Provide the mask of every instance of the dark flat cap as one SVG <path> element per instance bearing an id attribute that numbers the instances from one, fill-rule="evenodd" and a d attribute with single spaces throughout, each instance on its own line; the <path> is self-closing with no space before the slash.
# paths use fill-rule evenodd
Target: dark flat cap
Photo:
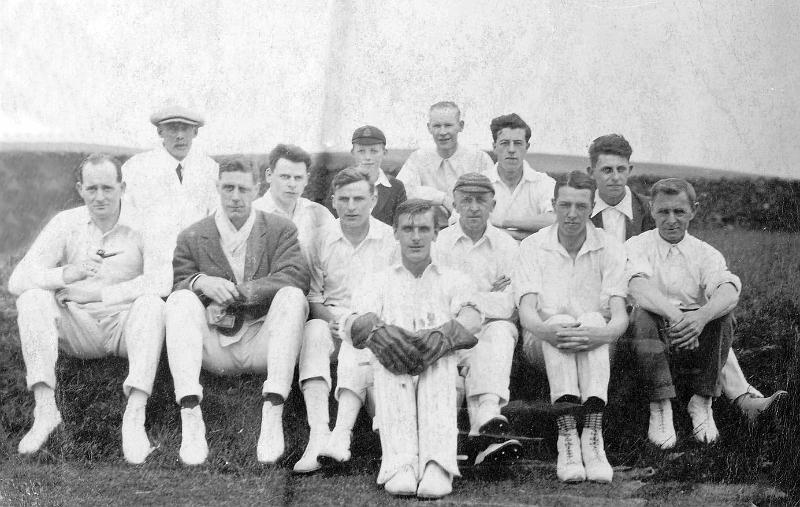
<path id="1" fill-rule="evenodd" d="M 367 125 L 358 128 L 353 132 L 352 139 L 353 144 L 369 145 L 378 144 L 386 144 L 386 138 L 384 134 L 381 130 L 373 126 Z"/>
<path id="2" fill-rule="evenodd" d="M 454 188 L 454 193 L 456 190 L 468 193 L 482 193 L 489 192 L 495 195 L 495 190 L 492 183 L 489 178 L 481 174 L 474 172 L 462 174 L 456 182 Z"/>
<path id="3" fill-rule="evenodd" d="M 204 119 L 200 114 L 180 106 L 170 106 L 155 112 L 151 115 L 150 120 L 152 124 L 157 126 L 163 123 L 183 123 L 196 126 L 204 126 Z"/>

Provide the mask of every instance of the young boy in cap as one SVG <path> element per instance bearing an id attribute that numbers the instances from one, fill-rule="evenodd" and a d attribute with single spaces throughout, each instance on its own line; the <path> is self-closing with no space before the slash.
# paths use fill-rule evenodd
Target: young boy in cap
<path id="1" fill-rule="evenodd" d="M 382 161 L 387 152 L 385 135 L 381 130 L 373 126 L 366 125 L 356 129 L 352 136 L 352 146 L 351 153 L 354 157 L 356 170 L 367 176 L 371 184 L 376 187 L 377 201 L 371 215 L 385 224 L 392 225 L 396 207 L 406 199 L 406 193 L 404 184 L 395 178 L 386 174 L 381 168 Z"/>

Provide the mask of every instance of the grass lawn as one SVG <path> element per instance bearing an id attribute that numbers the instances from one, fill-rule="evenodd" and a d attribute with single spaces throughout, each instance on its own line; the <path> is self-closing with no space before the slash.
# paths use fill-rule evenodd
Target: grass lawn
<path id="1" fill-rule="evenodd" d="M 380 444 L 364 418 L 357 423 L 353 464 L 345 469 L 303 477 L 291 475 L 291 467 L 300 456 L 307 438 L 304 407 L 297 391 L 289 397 L 284 425 L 288 450 L 282 465 L 263 467 L 255 461 L 255 443 L 260 422 L 260 378 L 253 376 L 227 378 L 203 377 L 206 395 L 203 405 L 211 454 L 208 464 L 187 470 L 177 463 L 180 425 L 167 367 L 163 360 L 148 408 L 148 433 L 158 447 L 142 467 L 126 467 L 121 456 L 119 429 L 124 402 L 120 385 L 127 369 L 125 360 L 83 361 L 61 357 L 58 366 L 58 400 L 66 423 L 35 458 L 21 459 L 16 454 L 16 445 L 31 423 L 33 398 L 25 389 L 13 303 L 4 286 L 13 264 L 0 265 L 0 436 L 0 505 L 140 505 L 355 504 L 396 504 L 408 502 L 391 498 L 375 485 Z M 545 438 L 542 445 L 527 444 L 523 461 L 509 470 L 465 469 L 447 502 L 458 504 L 639 505 L 646 501 L 656 505 L 720 505 L 740 503 L 791 503 L 800 493 L 796 478 L 800 472 L 800 438 L 794 430 L 800 409 L 800 355 L 797 349 L 800 291 L 800 235 L 716 229 L 696 233 L 723 251 L 732 270 L 742 277 L 744 288 L 737 314 L 739 325 L 734 345 L 743 368 L 752 384 L 766 393 L 785 388 L 791 396 L 778 415 L 751 429 L 724 398 L 715 402 L 715 413 L 722 436 L 721 443 L 705 448 L 691 443 L 685 400 L 674 403 L 680 444 L 671 453 L 658 452 L 646 444 L 647 410 L 638 382 L 627 373 L 623 356 L 614 369 L 605 433 L 610 462 L 618 467 L 614 484 L 565 486 L 555 480 L 554 427 L 544 399 L 547 393 L 544 375 L 521 364 L 515 367 L 512 383 L 513 393 L 519 399 L 509 410 L 517 433 Z M 779 501 L 771 487 L 784 491 L 790 496 Z"/>

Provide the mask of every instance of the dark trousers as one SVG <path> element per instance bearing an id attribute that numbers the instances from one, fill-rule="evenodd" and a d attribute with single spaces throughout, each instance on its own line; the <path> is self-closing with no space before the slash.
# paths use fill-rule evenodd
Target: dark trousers
<path id="1" fill-rule="evenodd" d="M 632 350 L 637 363 L 639 374 L 649 391 L 650 401 L 656 401 L 676 397 L 676 392 L 673 379 L 686 382 L 693 393 L 703 396 L 720 396 L 717 378 L 727 358 L 733 337 L 734 321 L 732 312 L 708 323 L 699 336 L 699 347 L 693 350 L 679 350 L 671 347 L 667 330 L 668 324 L 664 318 L 656 314 L 637 307 L 631 315 L 631 321 L 628 333 Z"/>

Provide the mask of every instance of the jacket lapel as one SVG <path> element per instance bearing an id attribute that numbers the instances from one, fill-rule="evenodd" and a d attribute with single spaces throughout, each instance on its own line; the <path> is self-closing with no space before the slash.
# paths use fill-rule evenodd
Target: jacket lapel
<path id="1" fill-rule="evenodd" d="M 219 232 L 216 227 L 213 216 L 206 219 L 200 238 L 202 251 L 205 252 L 209 260 L 225 273 L 226 277 L 230 280 L 235 280 L 232 269 L 225 256 L 221 248 Z"/>
<path id="2" fill-rule="evenodd" d="M 597 213 L 595 216 L 591 217 L 591 221 L 596 228 L 603 229 L 602 211 L 601 213 Z"/>
<path id="3" fill-rule="evenodd" d="M 632 206 L 633 220 L 626 220 L 626 240 L 641 233 L 642 229 L 643 213 L 642 204 L 637 195 L 632 192 Z"/>
<path id="4" fill-rule="evenodd" d="M 267 225 L 262 213 L 257 212 L 256 219 L 247 242 L 244 275 L 245 280 L 252 280 L 260 267 L 263 258 L 266 245 Z"/>

